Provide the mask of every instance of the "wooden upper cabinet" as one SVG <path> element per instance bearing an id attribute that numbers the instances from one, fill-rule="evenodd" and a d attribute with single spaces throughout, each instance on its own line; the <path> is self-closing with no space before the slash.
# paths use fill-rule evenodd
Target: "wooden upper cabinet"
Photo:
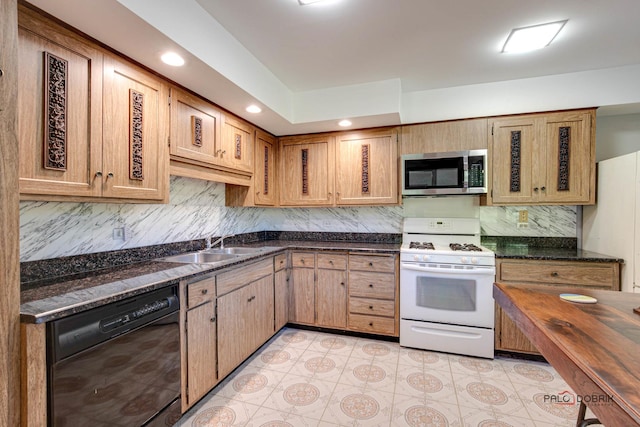
<path id="1" fill-rule="evenodd" d="M 491 192 L 487 200 L 492 204 L 595 204 L 595 113 L 594 109 L 543 114 L 535 114 L 493 119 L 488 122 L 491 134 L 490 154 Z"/>
<path id="2" fill-rule="evenodd" d="M 218 150 L 218 164 L 234 169 L 249 173 L 253 173 L 254 158 L 253 157 L 253 140 L 254 128 L 247 123 L 226 114 L 222 114 L 222 131 L 221 144 Z"/>
<path id="3" fill-rule="evenodd" d="M 366 131 L 342 134 L 337 135 L 336 150 L 336 203 L 340 205 L 361 204 L 396 204 L 398 199 L 398 180 L 397 129 Z"/>
<path id="4" fill-rule="evenodd" d="M 20 192 L 23 198 L 29 195 L 90 196 L 101 196 L 102 179 L 94 179 L 94 174 L 102 168 L 102 53 L 69 32 L 53 26 L 29 9 L 19 7 L 19 87 L 18 92 L 20 159 L 19 172 Z"/>
<path id="5" fill-rule="evenodd" d="M 280 155 L 279 175 L 280 205 L 285 206 L 307 206 L 332 205 L 334 201 L 333 193 L 334 187 L 335 138 L 331 136 L 310 136 L 281 138 L 279 147 Z"/>
<path id="6" fill-rule="evenodd" d="M 168 198 L 168 137 L 169 123 L 168 98 L 169 94 L 167 85 L 156 77 L 138 68 L 112 56 L 105 56 L 104 62 L 103 93 L 104 112 L 103 125 L 103 167 L 102 174 L 105 196 L 116 198 L 153 200 L 160 200 Z"/>
<path id="7" fill-rule="evenodd" d="M 171 106 L 170 153 L 172 159 L 198 164 L 217 164 L 217 148 L 221 143 L 221 114 L 211 104 L 180 89 L 171 87 Z"/>
<path id="8" fill-rule="evenodd" d="M 488 144 L 487 139 L 487 125 L 488 119 L 471 119 L 437 122 L 402 126 L 402 140 L 400 150 L 400 155 L 407 154 L 430 153 L 436 152 L 457 151 L 476 149 L 486 149 Z"/>
<path id="9" fill-rule="evenodd" d="M 262 205 L 271 206 L 275 205 L 277 200 L 276 171 L 277 139 L 271 135 L 256 129 L 255 138 L 255 161 L 254 184 L 255 196 L 254 201 L 255 205 Z"/>
<path id="10" fill-rule="evenodd" d="M 166 85 L 154 76 L 116 58 L 72 32 L 55 24 L 28 8 L 21 6 L 19 10 L 19 56 L 20 190 L 22 199 L 102 201 L 168 201 L 168 90 Z"/>

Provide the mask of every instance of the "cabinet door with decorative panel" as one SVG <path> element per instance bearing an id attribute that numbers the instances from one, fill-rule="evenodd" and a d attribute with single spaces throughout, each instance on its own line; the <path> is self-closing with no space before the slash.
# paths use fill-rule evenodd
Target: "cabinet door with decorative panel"
<path id="1" fill-rule="evenodd" d="M 368 131 L 341 134 L 337 135 L 336 178 L 336 190 L 337 204 L 347 205 L 356 204 L 396 204 L 398 199 L 397 172 L 397 146 L 397 128 L 388 130 Z"/>
<path id="2" fill-rule="evenodd" d="M 20 191 L 24 199 L 31 195 L 90 196 L 101 196 L 103 180 L 95 175 L 102 170 L 102 69 L 103 55 L 95 48 L 81 41 L 77 36 L 50 23 L 31 10 L 19 7 L 19 64 L 20 72 L 18 94 L 20 158 L 19 173 Z"/>
<path id="3" fill-rule="evenodd" d="M 218 164 L 224 166 L 249 173 L 253 173 L 254 158 L 253 157 L 253 138 L 254 128 L 250 125 L 231 116 L 224 114 L 222 116 L 223 123 L 222 126 L 222 143 L 218 151 Z"/>
<path id="4" fill-rule="evenodd" d="M 112 198 L 163 200 L 168 198 L 169 163 L 168 154 L 168 133 L 169 121 L 167 85 L 151 74 L 111 56 L 105 56 L 104 66 L 103 153 L 103 195 Z"/>
<path id="5" fill-rule="evenodd" d="M 171 136 L 170 150 L 171 158 L 181 161 L 209 164 L 216 164 L 217 160 L 216 153 L 217 148 L 220 143 L 220 133 L 221 125 L 220 112 L 209 103 L 172 86 L 171 91 Z"/>
<path id="6" fill-rule="evenodd" d="M 280 205 L 285 206 L 306 206 L 331 205 L 335 202 L 333 196 L 334 186 L 334 159 L 335 155 L 334 136 L 319 136 L 315 137 L 305 136 L 280 139 L 279 152 L 279 173 Z"/>
<path id="7" fill-rule="evenodd" d="M 276 204 L 276 182 L 275 178 L 277 139 L 271 135 L 256 129 L 255 158 L 254 187 L 255 193 L 254 204 L 261 205 L 272 206 Z"/>
<path id="8" fill-rule="evenodd" d="M 537 123 L 535 119 L 530 117 L 497 119 L 489 121 L 489 128 L 492 133 L 492 138 L 490 147 L 491 175 L 491 201 L 496 204 L 526 204 L 536 201 L 542 185 L 536 182 L 542 178 L 536 175 L 534 184 L 533 172 L 538 160 L 537 143 Z"/>
<path id="9" fill-rule="evenodd" d="M 550 114 L 544 118 L 545 145 L 546 151 L 543 161 L 546 166 L 546 180 L 544 184 L 544 190 L 541 189 L 541 197 L 545 202 L 558 203 L 595 204 L 595 144 L 592 140 L 592 123 L 595 119 L 595 113 L 582 111 L 574 112 L 566 112 Z"/>

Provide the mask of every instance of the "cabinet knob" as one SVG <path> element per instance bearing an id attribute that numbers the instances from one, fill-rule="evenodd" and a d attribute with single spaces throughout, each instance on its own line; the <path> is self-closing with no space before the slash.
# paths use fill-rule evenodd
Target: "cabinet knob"
<path id="1" fill-rule="evenodd" d="M 373 306 L 371 305 L 370 304 L 369 309 L 373 310 Z"/>
<path id="2" fill-rule="evenodd" d="M 534 187 L 534 192 L 538 192 L 539 188 L 538 187 Z"/>
<path id="3" fill-rule="evenodd" d="M 303 258 L 301 258 L 301 263 L 305 264 L 303 263 L 305 263 L 305 259 Z"/>
<path id="4" fill-rule="evenodd" d="M 369 286 L 371 288 L 373 288 L 373 284 L 370 283 Z"/>
<path id="5" fill-rule="evenodd" d="M 369 326 L 373 327 L 371 326 L 373 326 L 373 322 L 369 322 Z"/>
<path id="6" fill-rule="evenodd" d="M 223 154 L 227 153 L 226 152 L 226 150 L 224 150 L 220 153 Z"/>
<path id="7" fill-rule="evenodd" d="M 212 323 L 216 321 L 216 317 L 215 316 L 210 319 L 210 320 Z"/>
<path id="8" fill-rule="evenodd" d="M 559 275 L 559 273 L 557 272 L 553 272 L 552 271 L 551 276 L 556 277 L 560 276 Z"/>
<path id="9" fill-rule="evenodd" d="M 544 186 L 542 186 L 541 189 L 541 191 L 546 191 L 546 187 Z"/>
<path id="10" fill-rule="evenodd" d="M 112 178 L 114 178 L 114 173 L 110 172 L 107 174 L 107 179 Z"/>
<path id="11" fill-rule="evenodd" d="M 103 173 L 101 171 L 97 171 L 95 174 L 95 177 L 99 177 L 98 178 L 103 176 Z"/>
<path id="12" fill-rule="evenodd" d="M 332 260 L 329 261 L 329 262 L 332 266 L 334 264 Z"/>
<path id="13" fill-rule="evenodd" d="M 1 78 L 4 74 L 3 70 L 1 68 L 0 70 L 0 76 Z"/>
<path id="14" fill-rule="evenodd" d="M 344 282 L 340 282 L 340 285 L 343 286 L 346 284 Z"/>
<path id="15" fill-rule="evenodd" d="M 373 265 L 373 263 L 371 262 L 369 262 L 369 266 L 372 267 Z"/>
<path id="16" fill-rule="evenodd" d="M 206 295 L 208 293 L 208 289 L 202 289 L 201 293 L 204 295 Z"/>

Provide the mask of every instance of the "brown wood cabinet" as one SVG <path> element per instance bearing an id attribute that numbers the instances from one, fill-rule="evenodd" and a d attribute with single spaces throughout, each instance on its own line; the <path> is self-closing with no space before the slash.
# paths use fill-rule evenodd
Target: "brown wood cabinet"
<path id="1" fill-rule="evenodd" d="M 183 349 L 182 366 L 182 411 L 184 412 L 199 400 L 218 383 L 219 379 L 217 372 L 217 331 L 215 275 L 189 283 L 185 282 L 181 283 L 181 294 L 184 301 L 181 308 L 181 318 L 185 325 L 181 329 L 181 344 Z"/>
<path id="2" fill-rule="evenodd" d="M 279 169 L 280 206 L 325 206 L 334 204 L 335 137 L 331 136 L 304 136 L 280 138 L 279 143 L 280 160 Z"/>
<path id="3" fill-rule="evenodd" d="M 396 204 L 398 200 L 398 142 L 398 133 L 396 127 L 392 129 L 341 133 L 336 136 L 336 205 L 354 205 L 373 204 L 377 205 L 390 204 Z"/>
<path id="4" fill-rule="evenodd" d="M 166 84 L 155 76 L 120 59 L 21 5 L 20 12 L 20 56 L 19 103 L 20 125 L 20 184 L 22 199 L 108 201 L 168 201 L 168 89 Z"/>
<path id="5" fill-rule="evenodd" d="M 234 289 L 221 296 L 220 280 L 218 280 L 218 371 L 220 377 L 225 377 L 247 358 L 254 351 L 271 337 L 274 332 L 274 290 L 273 259 L 268 259 L 272 269 L 267 275 L 249 282 L 242 286 L 224 289 Z M 230 273 L 236 274 L 232 269 Z"/>
<path id="6" fill-rule="evenodd" d="M 274 257 L 274 299 L 275 321 L 275 331 L 279 330 L 289 322 L 289 269 L 287 263 L 287 254 L 281 254 Z"/>
<path id="7" fill-rule="evenodd" d="M 386 335 L 398 336 L 399 330 L 399 307 L 397 267 L 397 256 L 391 255 L 349 253 L 349 287 L 348 308 L 349 314 L 348 326 L 350 330 Z"/>
<path id="8" fill-rule="evenodd" d="M 496 282 L 525 286 L 532 285 L 581 287 L 595 289 L 620 290 L 620 263 L 610 262 L 548 261 L 543 260 L 496 259 Z M 496 304 L 495 350 L 535 354 L 539 354 L 536 348 L 503 311 Z"/>
<path id="9" fill-rule="evenodd" d="M 228 114 L 222 114 L 222 127 L 221 146 L 219 150 L 219 156 L 220 164 L 238 171 L 243 171 L 249 174 L 253 174 L 254 158 L 254 129 L 252 125 Z"/>
<path id="10" fill-rule="evenodd" d="M 303 324 L 383 335 L 398 336 L 399 330 L 399 310 L 397 265 L 398 259 L 396 255 L 382 254 L 357 253 L 310 252 L 293 251 L 291 255 L 292 268 L 290 293 L 290 322 Z"/>
<path id="11" fill-rule="evenodd" d="M 471 119 L 437 122 L 402 126 L 402 133 L 400 154 L 412 154 L 436 152 L 457 151 L 476 149 L 485 149 L 488 147 L 487 136 L 487 118 L 481 118 L 479 119 Z"/>
<path id="12" fill-rule="evenodd" d="M 491 188 L 487 203 L 496 205 L 563 204 L 595 204 L 595 109 L 524 115 L 509 117 L 502 117 L 489 120 L 490 143 L 489 147 L 490 169 L 489 180 Z"/>
<path id="13" fill-rule="evenodd" d="M 254 189 L 255 193 L 254 204 L 260 206 L 274 206 L 277 201 L 276 159 L 277 157 L 277 138 L 260 130 L 256 130 L 255 137 L 255 156 Z"/>

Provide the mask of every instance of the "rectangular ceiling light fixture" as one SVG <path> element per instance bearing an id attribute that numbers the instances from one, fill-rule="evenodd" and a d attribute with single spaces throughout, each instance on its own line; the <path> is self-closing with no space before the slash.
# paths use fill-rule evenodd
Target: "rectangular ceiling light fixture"
<path id="1" fill-rule="evenodd" d="M 539 49 L 548 46 L 558 34 L 567 22 L 568 20 L 554 22 L 513 29 L 510 33 L 502 49 L 502 53 L 519 53 Z"/>

